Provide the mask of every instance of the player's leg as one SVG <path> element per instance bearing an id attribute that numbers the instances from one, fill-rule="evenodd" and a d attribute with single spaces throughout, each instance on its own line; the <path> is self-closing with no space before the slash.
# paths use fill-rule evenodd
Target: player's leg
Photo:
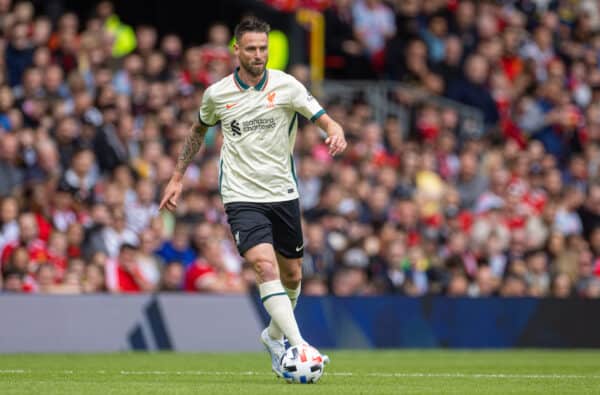
<path id="1" fill-rule="evenodd" d="M 252 265 L 255 271 L 261 299 L 265 308 L 271 317 L 272 320 L 288 339 L 292 345 L 302 344 L 304 341 L 301 336 L 293 312 L 292 305 L 280 279 L 279 274 L 279 270 L 275 253 L 272 245 L 267 243 L 263 243 L 250 248 L 244 255 L 245 259 Z"/>
<path id="2" fill-rule="evenodd" d="M 276 254 L 281 281 L 293 307 L 294 310 L 301 292 L 302 266 L 302 258 L 286 258 L 277 251 Z M 273 320 L 271 320 L 268 329 L 268 334 L 274 339 L 283 339 L 283 333 L 281 330 Z"/>
<path id="3" fill-rule="evenodd" d="M 272 209 L 269 213 L 271 222 L 273 227 L 273 243 L 276 253 L 281 281 L 293 307 L 295 308 L 300 293 L 302 274 L 302 259 L 304 251 L 300 209 L 298 199 L 275 203 L 271 205 Z M 278 327 L 276 322 L 271 321 L 268 329 L 269 333 L 273 338 L 280 339 L 283 335 L 283 331 Z M 289 338 L 290 344 L 294 345 Z"/>
<path id="4" fill-rule="evenodd" d="M 295 307 L 300 291 L 302 276 L 302 257 L 294 258 L 287 258 L 280 253 L 276 252 L 277 261 L 280 274 L 280 278 L 289 297 L 292 304 Z"/>
<path id="5" fill-rule="evenodd" d="M 303 342 L 297 326 L 290 301 L 280 280 L 278 266 L 273 244 L 273 233 L 271 221 L 267 215 L 268 208 L 264 204 L 244 203 L 232 203 L 225 206 L 228 219 L 239 252 L 255 270 L 260 294 L 264 306 L 271 317 L 289 338 L 298 343 Z M 272 369 L 281 377 L 279 361 L 286 349 L 282 339 L 273 339 L 268 334 L 268 329 L 266 328 L 261 334 L 261 340 L 271 355 L 272 363 Z"/>
<path id="6" fill-rule="evenodd" d="M 279 269 L 281 281 L 293 307 L 297 304 L 301 289 L 302 271 L 302 266 L 304 247 L 299 204 L 299 200 L 291 200 L 293 201 L 281 202 L 273 205 L 273 209 L 270 217 L 273 228 L 273 244 L 275 248 Z M 272 320 L 268 329 L 269 333 L 281 337 L 281 333 L 288 335 L 279 329 L 277 323 Z M 330 360 L 327 355 L 323 355 L 324 363 L 328 364 Z M 295 345 L 289 338 L 291 346 Z"/>

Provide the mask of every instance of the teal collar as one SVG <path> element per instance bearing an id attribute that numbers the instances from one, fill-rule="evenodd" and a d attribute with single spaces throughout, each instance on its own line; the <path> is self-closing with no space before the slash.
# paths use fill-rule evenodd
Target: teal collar
<path id="1" fill-rule="evenodd" d="M 234 79 L 237 84 L 242 90 L 246 90 L 250 88 L 250 86 L 242 81 L 239 75 L 238 70 L 239 72 L 239 67 L 235 69 L 234 74 Z M 254 85 L 254 89 L 258 91 L 262 90 L 265 86 L 268 80 L 268 71 L 266 68 L 263 76 L 259 82 L 255 87 Z"/>

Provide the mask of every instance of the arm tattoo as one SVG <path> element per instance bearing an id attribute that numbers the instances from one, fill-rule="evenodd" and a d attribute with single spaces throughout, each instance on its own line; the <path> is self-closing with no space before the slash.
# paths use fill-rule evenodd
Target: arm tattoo
<path id="1" fill-rule="evenodd" d="M 185 140 L 177 161 L 176 170 L 183 174 L 198 152 L 203 142 L 206 131 L 205 127 L 198 125 L 192 128 L 192 132 L 187 136 Z"/>

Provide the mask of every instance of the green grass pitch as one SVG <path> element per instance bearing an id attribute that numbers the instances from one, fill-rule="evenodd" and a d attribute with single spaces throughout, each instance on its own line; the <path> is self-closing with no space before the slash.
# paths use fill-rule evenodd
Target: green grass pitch
<path id="1" fill-rule="evenodd" d="M 425 351 L 418 350 L 355 351 L 329 351 L 332 362 L 326 369 L 321 381 L 314 385 L 293 385 L 276 378 L 270 371 L 270 360 L 266 353 L 218 354 L 164 353 L 82 354 L 50 354 L 0 355 L 0 394 L 103 394 L 385 394 L 600 394 L 600 351 L 545 351 L 535 350 L 513 351 Z"/>

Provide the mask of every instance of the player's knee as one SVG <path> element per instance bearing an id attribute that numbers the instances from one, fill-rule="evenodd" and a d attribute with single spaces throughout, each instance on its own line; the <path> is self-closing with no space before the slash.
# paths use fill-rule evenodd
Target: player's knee
<path id="1" fill-rule="evenodd" d="M 283 283 L 286 288 L 292 289 L 296 289 L 299 285 L 302 279 L 302 271 L 301 264 L 295 264 L 289 266 L 286 270 L 282 270 L 281 278 Z"/>
<path id="2" fill-rule="evenodd" d="M 283 276 L 282 277 L 282 282 L 285 287 L 289 289 L 295 289 L 300 285 L 302 278 L 302 273 L 300 272 L 298 273 L 289 273 Z"/>
<path id="3" fill-rule="evenodd" d="M 254 269 L 259 280 L 262 282 L 275 280 L 279 278 L 279 275 L 276 262 L 266 258 L 259 257 L 252 262 Z"/>

